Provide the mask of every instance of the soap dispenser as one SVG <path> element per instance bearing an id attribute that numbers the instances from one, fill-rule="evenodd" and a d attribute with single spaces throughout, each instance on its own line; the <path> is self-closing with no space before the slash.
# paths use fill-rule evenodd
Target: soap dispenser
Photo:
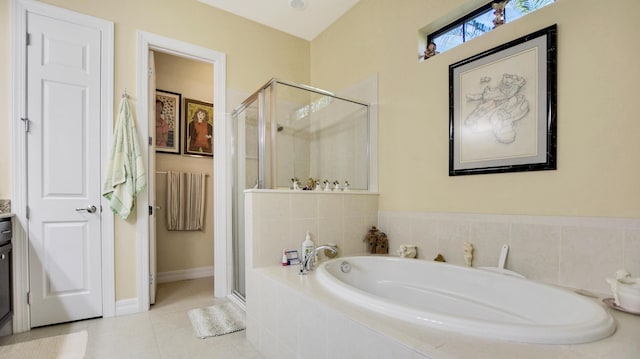
<path id="1" fill-rule="evenodd" d="M 311 240 L 311 236 L 308 230 L 306 233 L 305 240 L 302 242 L 301 251 L 303 263 L 305 261 L 307 257 L 313 250 L 315 246 L 313 240 Z"/>

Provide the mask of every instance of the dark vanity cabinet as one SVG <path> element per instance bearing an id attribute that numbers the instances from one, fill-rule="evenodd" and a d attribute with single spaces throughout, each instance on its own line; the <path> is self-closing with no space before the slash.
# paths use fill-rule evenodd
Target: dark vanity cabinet
<path id="1" fill-rule="evenodd" d="M 12 300 L 12 243 L 11 245 L 12 231 L 11 218 L 0 218 L 0 329 L 12 318 L 13 311 Z"/>

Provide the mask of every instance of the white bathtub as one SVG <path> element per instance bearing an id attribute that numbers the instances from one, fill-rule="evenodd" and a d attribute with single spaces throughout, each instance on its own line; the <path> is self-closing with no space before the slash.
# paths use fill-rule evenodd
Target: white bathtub
<path id="1" fill-rule="evenodd" d="M 321 264 L 316 271 L 318 281 L 336 295 L 357 305 L 398 319 L 468 335 L 530 343 L 559 344 L 574 344 L 594 341 L 610 336 L 616 328 L 613 318 L 599 303 L 570 291 L 502 274 L 429 261 L 378 256 L 338 258 Z M 340 266 L 345 261 L 352 267 L 348 273 L 343 273 Z"/>

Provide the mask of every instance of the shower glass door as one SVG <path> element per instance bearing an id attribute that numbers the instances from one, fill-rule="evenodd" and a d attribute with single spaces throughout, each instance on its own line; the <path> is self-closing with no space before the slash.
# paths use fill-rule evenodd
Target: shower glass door
<path id="1" fill-rule="evenodd" d="M 251 188 L 258 188 L 259 175 L 258 130 L 258 101 L 256 97 L 256 100 L 248 104 L 244 109 L 233 114 L 234 133 L 233 140 L 234 173 L 233 192 L 233 234 L 234 294 L 244 301 L 246 295 L 245 280 L 245 259 L 244 190 Z"/>
<path id="2" fill-rule="evenodd" d="M 248 98 L 232 113 L 233 129 L 233 161 L 234 169 L 232 214 L 233 224 L 234 295 L 242 300 L 246 297 L 245 284 L 245 234 L 244 212 L 245 190 L 250 188 L 288 190 L 292 185 L 292 179 L 297 179 L 304 185 L 308 183 L 335 183 L 342 188 L 347 187 L 351 190 L 368 191 L 369 187 L 370 154 L 369 149 L 370 126 L 369 119 L 369 106 L 358 101 L 339 97 L 332 93 L 308 86 L 273 79 Z"/>

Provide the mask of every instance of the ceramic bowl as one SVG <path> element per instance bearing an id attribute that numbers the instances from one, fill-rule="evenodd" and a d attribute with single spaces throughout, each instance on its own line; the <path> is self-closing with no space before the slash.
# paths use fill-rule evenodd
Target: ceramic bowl
<path id="1" fill-rule="evenodd" d="M 640 312 L 640 283 L 628 284 L 622 283 L 618 283 L 618 288 L 617 292 L 619 301 L 621 307 L 630 311 L 636 312 Z"/>

